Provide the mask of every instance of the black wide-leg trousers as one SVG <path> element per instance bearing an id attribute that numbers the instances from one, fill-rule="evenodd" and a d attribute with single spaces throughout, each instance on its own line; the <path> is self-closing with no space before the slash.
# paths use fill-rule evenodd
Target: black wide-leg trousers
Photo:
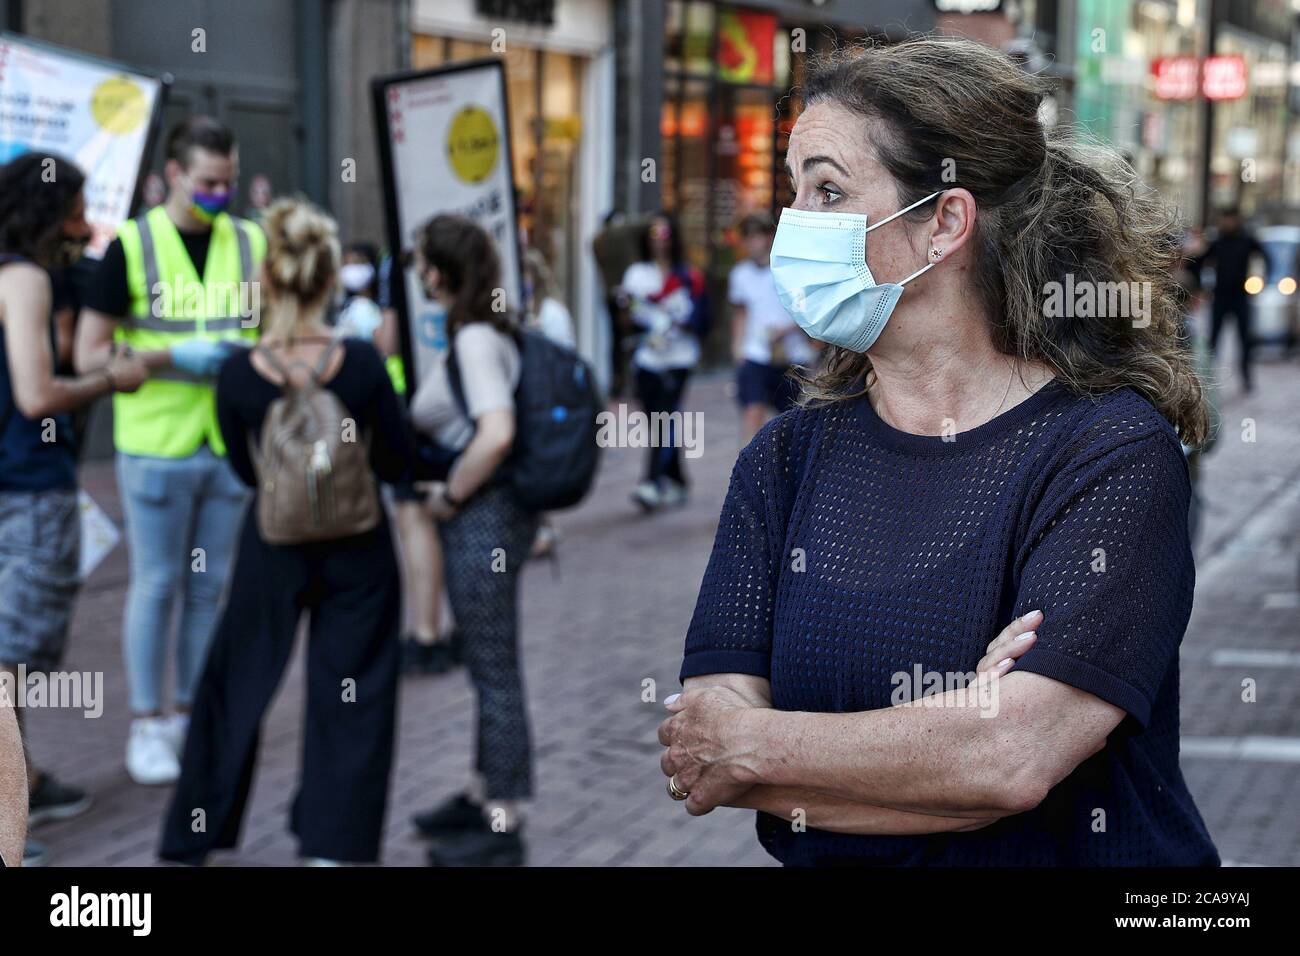
<path id="1" fill-rule="evenodd" d="M 309 617 L 301 776 L 291 812 L 291 830 L 298 836 L 302 855 L 354 862 L 378 860 L 393 753 L 399 665 L 400 590 L 398 569 L 387 520 L 367 534 L 328 543 L 298 546 L 268 546 L 257 532 L 254 507 L 247 509 L 226 607 L 218 625 L 194 701 L 180 776 L 162 832 L 161 858 L 198 864 L 209 851 L 235 847 L 253 777 L 261 723 L 289 662 L 302 614 Z"/>

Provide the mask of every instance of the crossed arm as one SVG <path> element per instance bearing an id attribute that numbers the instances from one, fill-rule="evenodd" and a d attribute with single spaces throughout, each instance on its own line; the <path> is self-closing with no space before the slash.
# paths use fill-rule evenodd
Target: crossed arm
<path id="1" fill-rule="evenodd" d="M 25 757 L 13 706 L 4 690 L 0 688 L 0 855 L 9 867 L 20 866 L 23 858 L 28 807 L 28 792 Z"/>
<path id="2" fill-rule="evenodd" d="M 1032 646 L 1032 639 L 1016 644 L 1015 637 L 1029 628 L 1017 622 L 992 643 L 978 673 L 997 682 L 996 711 L 971 705 L 961 691 L 885 709 L 845 714 L 788 712 L 771 709 L 768 681 L 744 674 L 710 675 L 687 679 L 683 693 L 668 705 L 673 714 L 660 727 L 660 741 L 667 747 L 660 764 L 680 789 L 690 791 L 686 809 L 697 816 L 722 805 L 760 810 L 789 819 L 802 809 L 810 826 L 844 833 L 905 835 L 973 830 L 1034 807 L 1081 762 L 1102 749 L 1107 738 L 1123 718 L 1124 710 L 1068 685 L 1030 672 L 1010 673 L 1011 661 Z"/>

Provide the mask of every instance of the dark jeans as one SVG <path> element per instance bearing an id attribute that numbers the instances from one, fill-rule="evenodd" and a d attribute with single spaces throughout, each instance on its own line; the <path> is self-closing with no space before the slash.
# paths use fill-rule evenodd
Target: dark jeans
<path id="1" fill-rule="evenodd" d="M 1224 326 L 1230 318 L 1236 323 L 1240 345 L 1239 362 L 1240 372 L 1244 386 L 1248 389 L 1252 386 L 1252 368 L 1251 363 L 1252 343 L 1252 304 L 1247 296 L 1237 296 L 1225 297 L 1215 294 L 1212 306 L 1212 315 L 1210 337 L 1210 347 L 1212 352 L 1216 351 L 1219 339 Z"/>
<path id="2" fill-rule="evenodd" d="M 378 861 L 393 752 L 399 661 L 399 574 L 388 525 L 342 541 L 299 546 L 268 546 L 256 531 L 255 506 L 246 511 L 228 603 L 218 625 L 196 693 L 178 784 L 163 828 L 161 858 L 197 864 L 211 850 L 235 847 L 255 767 L 262 720 L 290 659 L 302 613 L 309 615 L 301 779 L 291 810 L 291 824 L 303 855 L 362 863 Z"/>
<path id="3" fill-rule="evenodd" d="M 691 370 L 687 368 L 653 371 L 637 367 L 636 372 L 637 396 L 647 414 L 670 413 L 681 410 L 681 403 Z M 687 484 L 682 464 L 681 437 L 674 426 L 670 430 L 671 439 L 666 447 L 649 447 L 646 474 L 646 480 L 658 484 L 665 477 L 682 485 Z"/>

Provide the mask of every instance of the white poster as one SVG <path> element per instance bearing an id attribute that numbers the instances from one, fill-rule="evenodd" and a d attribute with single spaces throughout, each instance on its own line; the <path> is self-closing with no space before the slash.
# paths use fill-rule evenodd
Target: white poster
<path id="1" fill-rule="evenodd" d="M 387 138 L 390 216 L 395 212 L 397 232 L 395 249 L 413 249 L 416 229 L 438 212 L 467 216 L 484 227 L 496 242 L 507 304 L 514 309 L 521 304 L 518 251 L 503 67 L 499 60 L 452 66 L 413 77 L 376 81 L 386 106 L 384 134 Z M 424 375 L 439 351 L 446 348 L 445 327 L 436 305 L 425 298 L 413 267 L 406 271 L 404 286 L 416 381 Z"/>
<path id="2" fill-rule="evenodd" d="M 86 216 L 95 231 L 87 254 L 98 257 L 114 236 L 119 224 L 128 218 L 163 83 L 160 79 L 131 71 L 127 67 L 8 34 L 0 35 L 0 164 L 26 151 L 54 152 L 75 162 L 86 175 Z"/>

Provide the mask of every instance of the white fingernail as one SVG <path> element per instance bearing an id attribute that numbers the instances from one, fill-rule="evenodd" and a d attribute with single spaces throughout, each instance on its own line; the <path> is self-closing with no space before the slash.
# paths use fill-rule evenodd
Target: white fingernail
<path id="1" fill-rule="evenodd" d="M 665 706 L 670 706 L 677 701 L 681 694 L 673 694 L 664 700 Z"/>

